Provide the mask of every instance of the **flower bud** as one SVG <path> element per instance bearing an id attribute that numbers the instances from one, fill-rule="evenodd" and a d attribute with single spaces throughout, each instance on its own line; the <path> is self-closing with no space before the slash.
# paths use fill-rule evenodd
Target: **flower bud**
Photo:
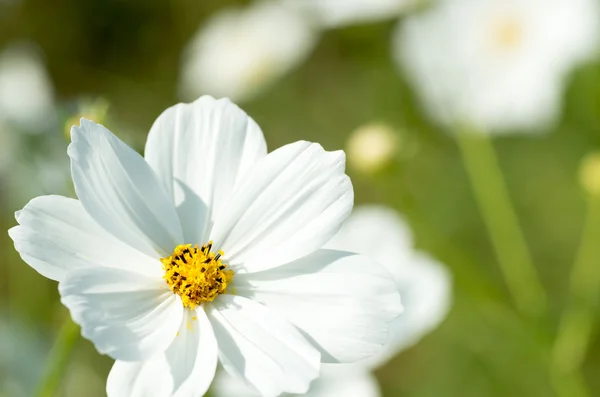
<path id="1" fill-rule="evenodd" d="M 79 126 L 81 117 L 82 118 L 88 119 L 102 125 L 105 122 L 109 106 L 108 102 L 104 98 L 99 98 L 94 100 L 82 100 L 77 106 L 77 111 L 73 113 L 66 121 L 64 125 L 64 133 L 67 140 L 70 140 L 70 131 L 72 126 Z"/>
<path id="2" fill-rule="evenodd" d="M 363 173 L 373 173 L 379 171 L 389 164 L 396 155 L 398 150 L 398 137 L 392 127 L 383 123 L 370 123 L 360 127 L 353 131 L 348 139 L 346 146 L 346 152 L 349 166 Z"/>
<path id="3" fill-rule="evenodd" d="M 581 162 L 579 172 L 579 181 L 584 190 L 589 194 L 595 197 L 600 197 L 600 153 L 596 152 L 587 155 Z"/>

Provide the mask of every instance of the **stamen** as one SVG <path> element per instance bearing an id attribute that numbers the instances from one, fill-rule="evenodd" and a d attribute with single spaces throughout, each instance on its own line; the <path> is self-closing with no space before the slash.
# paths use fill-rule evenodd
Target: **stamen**
<path id="1" fill-rule="evenodd" d="M 184 306 L 192 309 L 197 305 L 214 300 L 219 294 L 226 293 L 227 284 L 230 284 L 234 273 L 221 260 L 223 252 L 212 253 L 212 240 L 198 249 L 197 245 L 193 247 L 189 244 L 177 246 L 171 256 L 161 259 L 165 273 L 163 277 L 172 291 L 180 296 Z"/>

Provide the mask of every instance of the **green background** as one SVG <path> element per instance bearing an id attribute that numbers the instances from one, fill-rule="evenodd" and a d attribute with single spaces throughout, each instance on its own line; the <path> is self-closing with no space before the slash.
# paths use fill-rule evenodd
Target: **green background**
<path id="1" fill-rule="evenodd" d="M 397 209 L 410 222 L 418 248 L 425 250 L 451 269 L 454 281 L 453 304 L 448 317 L 439 328 L 376 372 L 386 396 L 434 397 L 443 396 L 554 396 L 549 368 L 550 347 L 567 300 L 569 275 L 580 243 L 586 212 L 586 201 L 577 176 L 581 159 L 600 145 L 600 63 L 589 64 L 575 71 L 568 82 L 560 124 L 543 135 L 514 134 L 493 139 L 504 176 L 528 245 L 550 300 L 547 316 L 535 322 L 516 312 L 478 207 L 457 144 L 450 134 L 427 120 L 405 78 L 392 64 L 391 35 L 397 20 L 326 31 L 308 61 L 251 100 L 240 104 L 262 127 L 271 150 L 291 141 L 302 139 L 320 142 L 328 150 L 344 148 L 349 134 L 362 124 L 378 121 L 392 125 L 400 134 L 400 149 L 392 163 L 376 175 L 364 175 L 350 169 L 358 203 L 381 203 Z M 106 126 L 141 151 L 149 127 L 160 112 L 176 102 L 181 52 L 188 39 L 213 11 L 238 2 L 100 0 L 32 0 L 0 6 L 0 49 L 17 39 L 27 39 L 40 45 L 57 92 L 62 122 L 72 115 L 73 105 L 81 97 L 102 97 L 110 104 Z M 21 261 L 6 233 L 0 235 L 0 348 L 14 349 L 11 362 L 0 361 L 0 396 L 13 396 L 19 388 L 31 394 L 66 311 L 60 305 L 55 282 L 43 278 Z M 79 340 L 58 396 L 102 396 L 111 360 L 96 353 L 90 342 Z M 600 340 L 595 327 L 590 348 L 581 370 L 592 395 L 600 395 Z M 3 231 L 16 224 L 13 212 L 26 204 L 21 195 L 15 200 L 14 185 L 5 184 L 0 191 L 0 221 Z M 16 175 L 33 153 L 44 153 L 48 146 L 30 138 L 27 149 L 12 166 Z M 49 126 L 49 139 L 67 153 L 62 125 Z M 23 178 L 22 185 L 36 182 Z"/>

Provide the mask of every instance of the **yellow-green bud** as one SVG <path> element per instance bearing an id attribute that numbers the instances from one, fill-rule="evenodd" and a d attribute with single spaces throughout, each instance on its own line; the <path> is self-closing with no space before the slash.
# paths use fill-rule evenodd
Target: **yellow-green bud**
<path id="1" fill-rule="evenodd" d="M 587 155 L 581 162 L 579 172 L 579 180 L 581 185 L 588 194 L 596 197 L 600 197 L 600 153 L 595 152 Z"/>
<path id="2" fill-rule="evenodd" d="M 399 144 L 398 136 L 394 130 L 389 125 L 382 123 L 370 123 L 359 127 L 353 131 L 348 139 L 346 146 L 346 152 L 349 166 L 354 169 L 363 173 L 373 173 L 378 171 L 385 167 L 396 156 Z"/>
<path id="3" fill-rule="evenodd" d="M 78 106 L 79 110 L 70 116 L 65 123 L 64 128 L 64 133 L 67 140 L 70 140 L 70 131 L 72 126 L 78 126 L 82 117 L 93 121 L 102 125 L 105 122 L 109 106 L 108 102 L 104 98 L 99 98 L 91 101 L 87 100 L 82 101 Z"/>

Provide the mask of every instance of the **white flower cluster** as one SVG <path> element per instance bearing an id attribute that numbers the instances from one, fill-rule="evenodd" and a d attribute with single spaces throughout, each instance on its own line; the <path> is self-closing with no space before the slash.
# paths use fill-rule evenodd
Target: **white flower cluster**
<path id="1" fill-rule="evenodd" d="M 406 74 L 432 119 L 445 126 L 468 122 L 492 132 L 541 131 L 556 121 L 560 113 L 565 82 L 572 69 L 597 54 L 600 43 L 600 8 L 597 0 L 435 0 L 428 2 L 412 0 L 282 0 L 261 2 L 246 8 L 228 9 L 214 16 L 199 31 L 188 47 L 182 66 L 181 90 L 184 97 L 194 97 L 205 93 L 242 100 L 250 99 L 307 58 L 324 30 L 354 24 L 395 18 L 408 10 L 414 10 L 399 22 L 392 41 L 392 53 L 401 71 Z"/>
<path id="2" fill-rule="evenodd" d="M 372 21 L 399 15 L 413 0 L 274 0 L 258 2 L 246 8 L 231 8 L 220 11 L 201 27 L 188 45 L 183 58 L 180 85 L 180 92 L 184 98 L 189 99 L 205 94 L 216 96 L 225 96 L 237 101 L 242 101 L 252 98 L 279 78 L 292 70 L 307 58 L 316 45 L 323 30 L 352 24 Z"/>

